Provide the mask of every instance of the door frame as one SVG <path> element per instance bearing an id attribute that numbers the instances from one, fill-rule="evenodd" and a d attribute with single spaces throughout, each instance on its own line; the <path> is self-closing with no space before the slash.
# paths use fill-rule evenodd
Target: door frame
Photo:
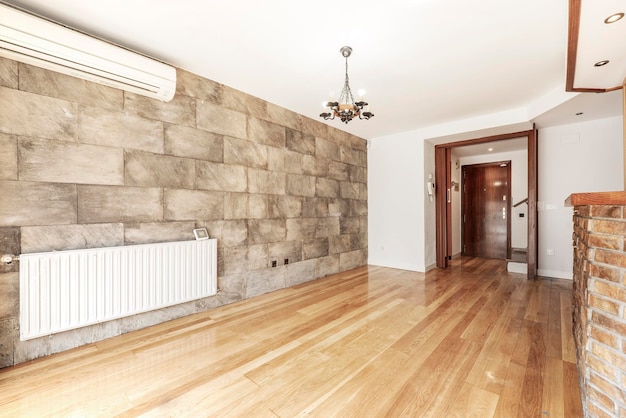
<path id="1" fill-rule="evenodd" d="M 436 256 L 437 268 L 448 268 L 448 261 L 451 256 L 451 206 L 449 199 L 451 184 L 451 150 L 457 147 L 525 137 L 527 138 L 528 165 L 528 236 L 527 275 L 528 279 L 535 279 L 537 272 L 538 244 L 537 215 L 537 186 L 538 182 L 537 175 L 537 132 L 534 126 L 531 130 L 478 138 L 435 145 L 435 168 L 436 232 Z"/>
<path id="2" fill-rule="evenodd" d="M 511 253 L 511 205 L 512 179 L 511 160 L 503 160 L 484 163 L 469 164 L 460 167 L 461 171 L 461 177 L 460 181 L 461 185 L 461 196 L 460 200 L 462 221 L 461 222 L 461 242 L 462 246 L 461 253 L 464 254 L 465 232 L 465 227 L 466 223 L 463 220 L 465 212 L 465 173 L 463 169 L 465 167 L 482 167 L 497 166 L 502 167 L 505 163 L 507 174 L 506 197 L 506 244 L 505 255 L 508 259 Z"/>

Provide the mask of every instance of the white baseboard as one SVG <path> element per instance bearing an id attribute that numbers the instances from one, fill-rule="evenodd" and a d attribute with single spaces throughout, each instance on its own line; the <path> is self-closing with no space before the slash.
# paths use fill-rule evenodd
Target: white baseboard
<path id="1" fill-rule="evenodd" d="M 555 278 L 573 280 L 573 272 L 568 272 L 549 270 L 542 269 L 538 269 L 537 271 L 537 275 L 542 277 L 551 278 Z"/>

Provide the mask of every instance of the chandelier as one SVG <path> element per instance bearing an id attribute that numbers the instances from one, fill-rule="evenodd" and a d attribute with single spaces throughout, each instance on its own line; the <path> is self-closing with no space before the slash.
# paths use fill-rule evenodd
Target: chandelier
<path id="1" fill-rule="evenodd" d="M 345 81 L 338 101 L 334 102 L 325 102 L 324 106 L 328 108 L 328 112 L 321 113 L 320 116 L 326 120 L 333 120 L 336 116 L 340 118 L 342 122 L 347 123 L 357 116 L 361 119 L 367 120 L 375 115 L 368 110 L 368 103 L 361 100 L 362 101 L 355 102 L 354 98 L 349 85 L 348 68 L 348 58 L 352 52 L 352 48 L 348 46 L 345 46 L 340 49 L 341 55 L 346 58 L 345 71 Z"/>

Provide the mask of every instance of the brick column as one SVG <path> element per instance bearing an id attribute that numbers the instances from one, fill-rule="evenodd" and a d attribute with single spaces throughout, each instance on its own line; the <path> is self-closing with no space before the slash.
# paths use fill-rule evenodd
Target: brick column
<path id="1" fill-rule="evenodd" d="M 586 205 L 575 207 L 574 224 L 574 293 L 573 298 L 574 334 L 576 345 L 582 400 L 586 417 L 626 417 L 626 274 L 626 249 L 624 243 L 626 235 L 626 205 Z"/>

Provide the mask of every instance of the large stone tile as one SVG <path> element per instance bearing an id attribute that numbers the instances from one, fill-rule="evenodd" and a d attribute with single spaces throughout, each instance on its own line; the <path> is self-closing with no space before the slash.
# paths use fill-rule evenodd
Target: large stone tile
<path id="1" fill-rule="evenodd" d="M 351 211 L 350 201 L 345 199 L 331 199 L 328 203 L 328 216 L 343 217 L 350 216 Z"/>
<path id="2" fill-rule="evenodd" d="M 5 319 L 0 319 L 0 368 L 12 366 L 16 363 L 14 359 L 14 341 L 18 339 L 17 322 L 17 318 L 9 318 Z"/>
<path id="3" fill-rule="evenodd" d="M 302 171 L 304 174 L 321 177 L 327 177 L 329 173 L 329 165 L 328 160 L 321 158 L 317 158 L 313 156 L 307 155 L 303 155 L 302 160 Z"/>
<path id="4" fill-rule="evenodd" d="M 126 187 L 116 186 L 78 186 L 78 223 L 85 223 L 145 222 L 155 222 L 163 219 L 163 196 L 162 189 L 158 188 Z"/>
<path id="5" fill-rule="evenodd" d="M 122 223 L 109 223 L 107 224 L 80 224 L 57 226 L 42 226 L 22 227 L 21 232 L 21 245 L 23 253 L 30 253 L 56 251 L 89 248 L 110 247 L 124 245 L 124 229 Z"/>
<path id="6" fill-rule="evenodd" d="M 67 101 L 15 90 L 0 86 L 0 132 L 10 134 L 70 141 L 74 141 L 76 137 L 76 132 L 78 109 L 78 104 Z"/>
<path id="7" fill-rule="evenodd" d="M 318 216 L 317 213 L 317 198 L 313 198 L 305 197 L 303 199 L 303 218 L 314 218 Z"/>
<path id="8" fill-rule="evenodd" d="M 271 243 L 268 245 L 269 257 L 270 260 L 276 260 L 278 265 L 284 264 L 284 260 L 287 259 L 289 263 L 294 263 L 302 260 L 302 241 L 299 240 L 295 241 L 284 241 L 275 243 Z"/>
<path id="9" fill-rule="evenodd" d="M 315 237 L 319 238 L 322 237 L 328 237 L 332 236 L 339 235 L 340 231 L 340 218 L 334 217 L 329 217 L 325 218 L 317 218 L 316 232 Z"/>
<path id="10" fill-rule="evenodd" d="M 248 183 L 247 168 L 242 166 L 198 161 L 196 163 L 196 186 L 198 189 L 219 191 L 236 192 L 245 192 L 248 187 Z"/>
<path id="11" fill-rule="evenodd" d="M 306 134 L 310 134 L 316 137 L 320 137 L 324 138 L 328 136 L 328 125 L 325 123 L 323 123 L 321 118 L 316 119 L 312 119 L 304 116 L 301 117 L 302 125 L 302 132 Z"/>
<path id="12" fill-rule="evenodd" d="M 286 273 L 285 278 L 286 282 L 286 286 L 293 286 L 310 281 L 317 279 L 317 274 L 316 270 L 317 264 L 316 260 L 307 260 L 286 266 Z"/>
<path id="13" fill-rule="evenodd" d="M 303 170 L 302 154 L 282 148 L 268 147 L 268 169 L 272 171 L 278 171 L 290 173 L 301 174 Z"/>
<path id="14" fill-rule="evenodd" d="M 129 245 L 155 243 L 194 240 L 193 230 L 195 227 L 195 222 L 154 222 L 152 223 L 130 223 L 124 225 L 123 240 L 125 245 Z"/>
<path id="15" fill-rule="evenodd" d="M 315 259 L 317 263 L 316 270 L 316 276 L 319 278 L 334 274 L 339 272 L 339 255 L 330 255 L 332 256 L 322 257 Z"/>
<path id="16" fill-rule="evenodd" d="M 288 241 L 299 240 L 304 240 L 315 236 L 317 223 L 317 218 L 301 218 L 287 219 L 286 221 L 287 233 L 286 238 Z"/>
<path id="17" fill-rule="evenodd" d="M 245 297 L 246 274 L 232 274 L 234 275 L 223 276 L 218 278 L 218 288 L 221 292 L 217 295 L 222 296 L 226 295 L 227 299 L 222 305 L 233 302 L 241 300 Z"/>
<path id="18" fill-rule="evenodd" d="M 22 253 L 21 246 L 21 228 L 16 226 L 12 227 L 0 227 L 0 254 L 9 254 L 18 255 Z M 0 274 L 3 273 L 15 272 L 19 271 L 19 262 L 11 262 L 10 264 L 0 263 Z"/>
<path id="19" fill-rule="evenodd" d="M 341 161 L 340 152 L 340 146 L 335 143 L 322 138 L 316 137 L 316 158 L 324 158 L 335 161 Z"/>
<path id="20" fill-rule="evenodd" d="M 251 219 L 247 221 L 248 223 L 248 239 L 250 244 L 255 244 L 279 242 L 284 240 L 286 235 L 286 224 L 284 219 Z"/>
<path id="21" fill-rule="evenodd" d="M 162 155 L 138 151 L 127 151 L 125 154 L 125 166 L 124 185 L 131 186 L 162 187 L 183 188 L 193 188 L 195 183 L 195 160 L 187 158 L 174 157 L 167 155 Z"/>
<path id="22" fill-rule="evenodd" d="M 281 148 L 285 148 L 285 140 L 286 136 L 285 127 L 267 121 L 252 117 L 248 117 L 248 131 L 247 136 L 249 140 L 259 143 L 274 147 Z"/>
<path id="23" fill-rule="evenodd" d="M 217 220 L 224 219 L 224 193 L 219 192 L 192 190 L 174 189 L 166 189 L 164 195 L 164 216 L 166 220 Z"/>
<path id="24" fill-rule="evenodd" d="M 177 68 L 177 77 L 176 88 L 177 95 L 182 95 L 210 101 L 214 103 L 220 103 L 223 87 L 224 86 L 216 82 L 187 71 Z"/>
<path id="25" fill-rule="evenodd" d="M 244 139 L 247 137 L 247 118 L 246 114 L 236 111 L 224 108 L 208 101 L 198 101 L 197 106 L 197 117 L 196 126 L 206 131 Z"/>
<path id="26" fill-rule="evenodd" d="M 286 173 L 274 172 L 250 168 L 248 170 L 248 190 L 250 193 L 271 194 L 285 194 L 286 190 Z"/>
<path id="27" fill-rule="evenodd" d="M 288 127 L 295 130 L 302 131 L 302 116 L 299 114 L 287 109 L 274 104 L 267 102 L 267 120 L 282 126 Z"/>
<path id="28" fill-rule="evenodd" d="M 367 201 L 365 200 L 351 200 L 350 203 L 351 206 L 350 211 L 350 216 L 366 216 L 367 214 Z"/>
<path id="29" fill-rule="evenodd" d="M 248 207 L 248 218 L 253 219 L 262 219 L 268 217 L 268 196 L 259 194 L 249 194 Z"/>
<path id="30" fill-rule="evenodd" d="M 347 252 L 353 251 L 359 248 L 359 242 L 356 236 L 348 234 L 344 235 L 338 235 L 329 237 L 329 253 L 332 254 L 346 253 Z"/>
<path id="31" fill-rule="evenodd" d="M 124 159 L 123 150 L 107 147 L 84 144 L 20 138 L 18 142 L 19 166 L 19 175 L 20 181 L 34 181 L 64 183 L 93 184 L 120 185 L 124 183 Z"/>
<path id="32" fill-rule="evenodd" d="M 222 135 L 216 134 L 193 128 L 179 125 L 167 125 L 164 132 L 165 136 L 165 153 L 175 156 L 193 158 L 201 160 L 216 162 L 223 162 L 224 158 L 224 139 Z"/>
<path id="33" fill-rule="evenodd" d="M 0 320 L 11 318 L 17 318 L 19 315 L 19 272 L 10 272 L 8 273 L 0 273 Z"/>
<path id="34" fill-rule="evenodd" d="M 317 258 L 329 256 L 329 238 L 316 238 L 314 239 L 306 239 L 303 243 L 303 258 L 304 260 Z"/>
<path id="35" fill-rule="evenodd" d="M 261 99 L 227 86 L 223 86 L 221 101 L 223 107 L 247 114 L 254 117 L 264 119 L 268 119 L 267 110 L 267 102 Z"/>
<path id="36" fill-rule="evenodd" d="M 340 186 L 339 181 L 331 179 L 325 178 L 317 178 L 316 187 L 316 197 L 327 197 L 332 198 L 339 197 L 340 191 Z"/>
<path id="37" fill-rule="evenodd" d="M 114 88 L 57 72 L 51 71 L 38 67 L 19 63 L 19 82 L 20 90 L 89 105 L 108 109 L 121 110 L 123 106 L 124 99 L 122 90 Z"/>
<path id="38" fill-rule="evenodd" d="M 361 217 L 344 217 L 340 219 L 340 234 L 358 234 L 360 231 L 361 221 Z"/>
<path id="39" fill-rule="evenodd" d="M 356 166 L 360 166 L 362 161 L 361 155 L 363 152 L 352 148 L 348 146 L 341 146 L 340 151 L 341 161 L 347 164 Z"/>
<path id="40" fill-rule="evenodd" d="M 257 270 L 249 271 L 247 275 L 246 298 L 249 298 L 276 290 L 281 289 L 286 287 L 285 272 L 286 270 L 284 265 L 283 267 L 279 267 L 262 270 Z"/>
<path id="41" fill-rule="evenodd" d="M 299 196 L 311 197 L 315 196 L 316 188 L 316 177 L 311 176 L 292 174 L 287 175 L 286 189 L 286 193 L 290 195 Z"/>
<path id="42" fill-rule="evenodd" d="M 162 153 L 164 149 L 163 122 L 148 119 L 135 115 L 115 111 L 111 111 L 95 107 L 81 106 L 80 111 L 78 137 L 80 142 L 117 148 L 134 149 L 157 153 Z"/>
<path id="43" fill-rule="evenodd" d="M 349 178 L 349 170 L 350 166 L 346 164 L 332 161 L 329 161 L 329 171 L 328 176 L 333 179 L 343 181 L 347 181 Z"/>
<path id="44" fill-rule="evenodd" d="M 365 183 L 359 183 L 359 200 L 366 201 L 368 200 L 368 191 L 367 184 Z"/>
<path id="45" fill-rule="evenodd" d="M 315 135 L 306 131 L 302 132 L 289 128 L 287 128 L 286 133 L 286 147 L 291 150 L 304 154 L 313 155 L 315 154 Z"/>
<path id="46" fill-rule="evenodd" d="M 0 201 L 0 226 L 58 225 L 76 223 L 77 218 L 76 197 L 76 186 L 68 184 L 36 183 L 30 182 L 0 181 L 0 190 L 2 190 L 2 197 Z"/>
<path id="47" fill-rule="evenodd" d="M 340 197 L 344 199 L 359 199 L 360 195 L 360 189 L 358 183 L 353 183 L 345 181 L 341 181 L 340 184 Z"/>
<path id="48" fill-rule="evenodd" d="M 0 133 L 0 148 L 3 152 L 0 152 L 0 179 L 5 180 L 17 180 L 18 171 L 17 166 L 18 157 L 17 154 L 17 140 L 16 136 L 4 134 Z"/>
<path id="49" fill-rule="evenodd" d="M 366 152 L 368 143 L 365 139 L 352 135 L 350 137 L 350 143 L 352 148 L 355 149 Z"/>
<path id="50" fill-rule="evenodd" d="M 135 114 L 146 118 L 180 125 L 195 126 L 196 120 L 196 103 L 195 99 L 182 95 L 176 95 L 170 102 L 165 102 L 132 93 L 125 92 L 124 111 Z"/>
<path id="51" fill-rule="evenodd" d="M 214 238 L 217 239 L 218 248 L 224 248 L 244 246 L 247 245 L 247 238 L 248 228 L 245 220 L 216 220 L 214 221 L 203 221 L 197 223 L 197 227 L 206 227 L 210 238 Z"/>
<path id="52" fill-rule="evenodd" d="M 15 61 L 0 57 L 0 86 L 7 87 L 13 89 L 18 89 L 18 63 Z"/>
<path id="53" fill-rule="evenodd" d="M 244 273 L 248 271 L 248 246 L 243 246 L 241 247 L 230 247 L 224 249 L 224 269 L 223 274 L 226 276 Z"/>
<path id="54" fill-rule="evenodd" d="M 268 218 L 300 218 L 302 215 L 302 198 L 297 196 L 277 195 L 268 195 Z"/>
<path id="55" fill-rule="evenodd" d="M 351 252 L 341 253 L 339 256 L 339 265 L 340 271 L 344 271 L 368 264 L 367 263 L 367 250 L 356 250 Z"/>
<path id="56" fill-rule="evenodd" d="M 271 266 L 270 261 L 269 248 L 271 244 L 258 244 L 256 245 L 249 245 L 247 248 L 247 260 L 248 270 L 255 270 L 264 269 Z"/>
<path id="57" fill-rule="evenodd" d="M 249 195 L 245 193 L 226 193 L 224 200 L 224 219 L 248 219 Z"/>
<path id="58" fill-rule="evenodd" d="M 349 180 L 353 182 L 362 183 L 367 183 L 367 169 L 363 167 L 357 166 L 349 166 Z"/>
<path id="59" fill-rule="evenodd" d="M 230 137 L 226 137 L 224 140 L 224 162 L 228 164 L 233 164 L 257 168 L 267 168 L 268 164 L 268 154 L 266 146 L 250 141 Z"/>
<path id="60" fill-rule="evenodd" d="M 328 130 L 328 140 L 332 142 L 341 146 L 351 146 L 351 137 L 352 135 L 345 131 L 334 127 L 329 125 Z"/>

